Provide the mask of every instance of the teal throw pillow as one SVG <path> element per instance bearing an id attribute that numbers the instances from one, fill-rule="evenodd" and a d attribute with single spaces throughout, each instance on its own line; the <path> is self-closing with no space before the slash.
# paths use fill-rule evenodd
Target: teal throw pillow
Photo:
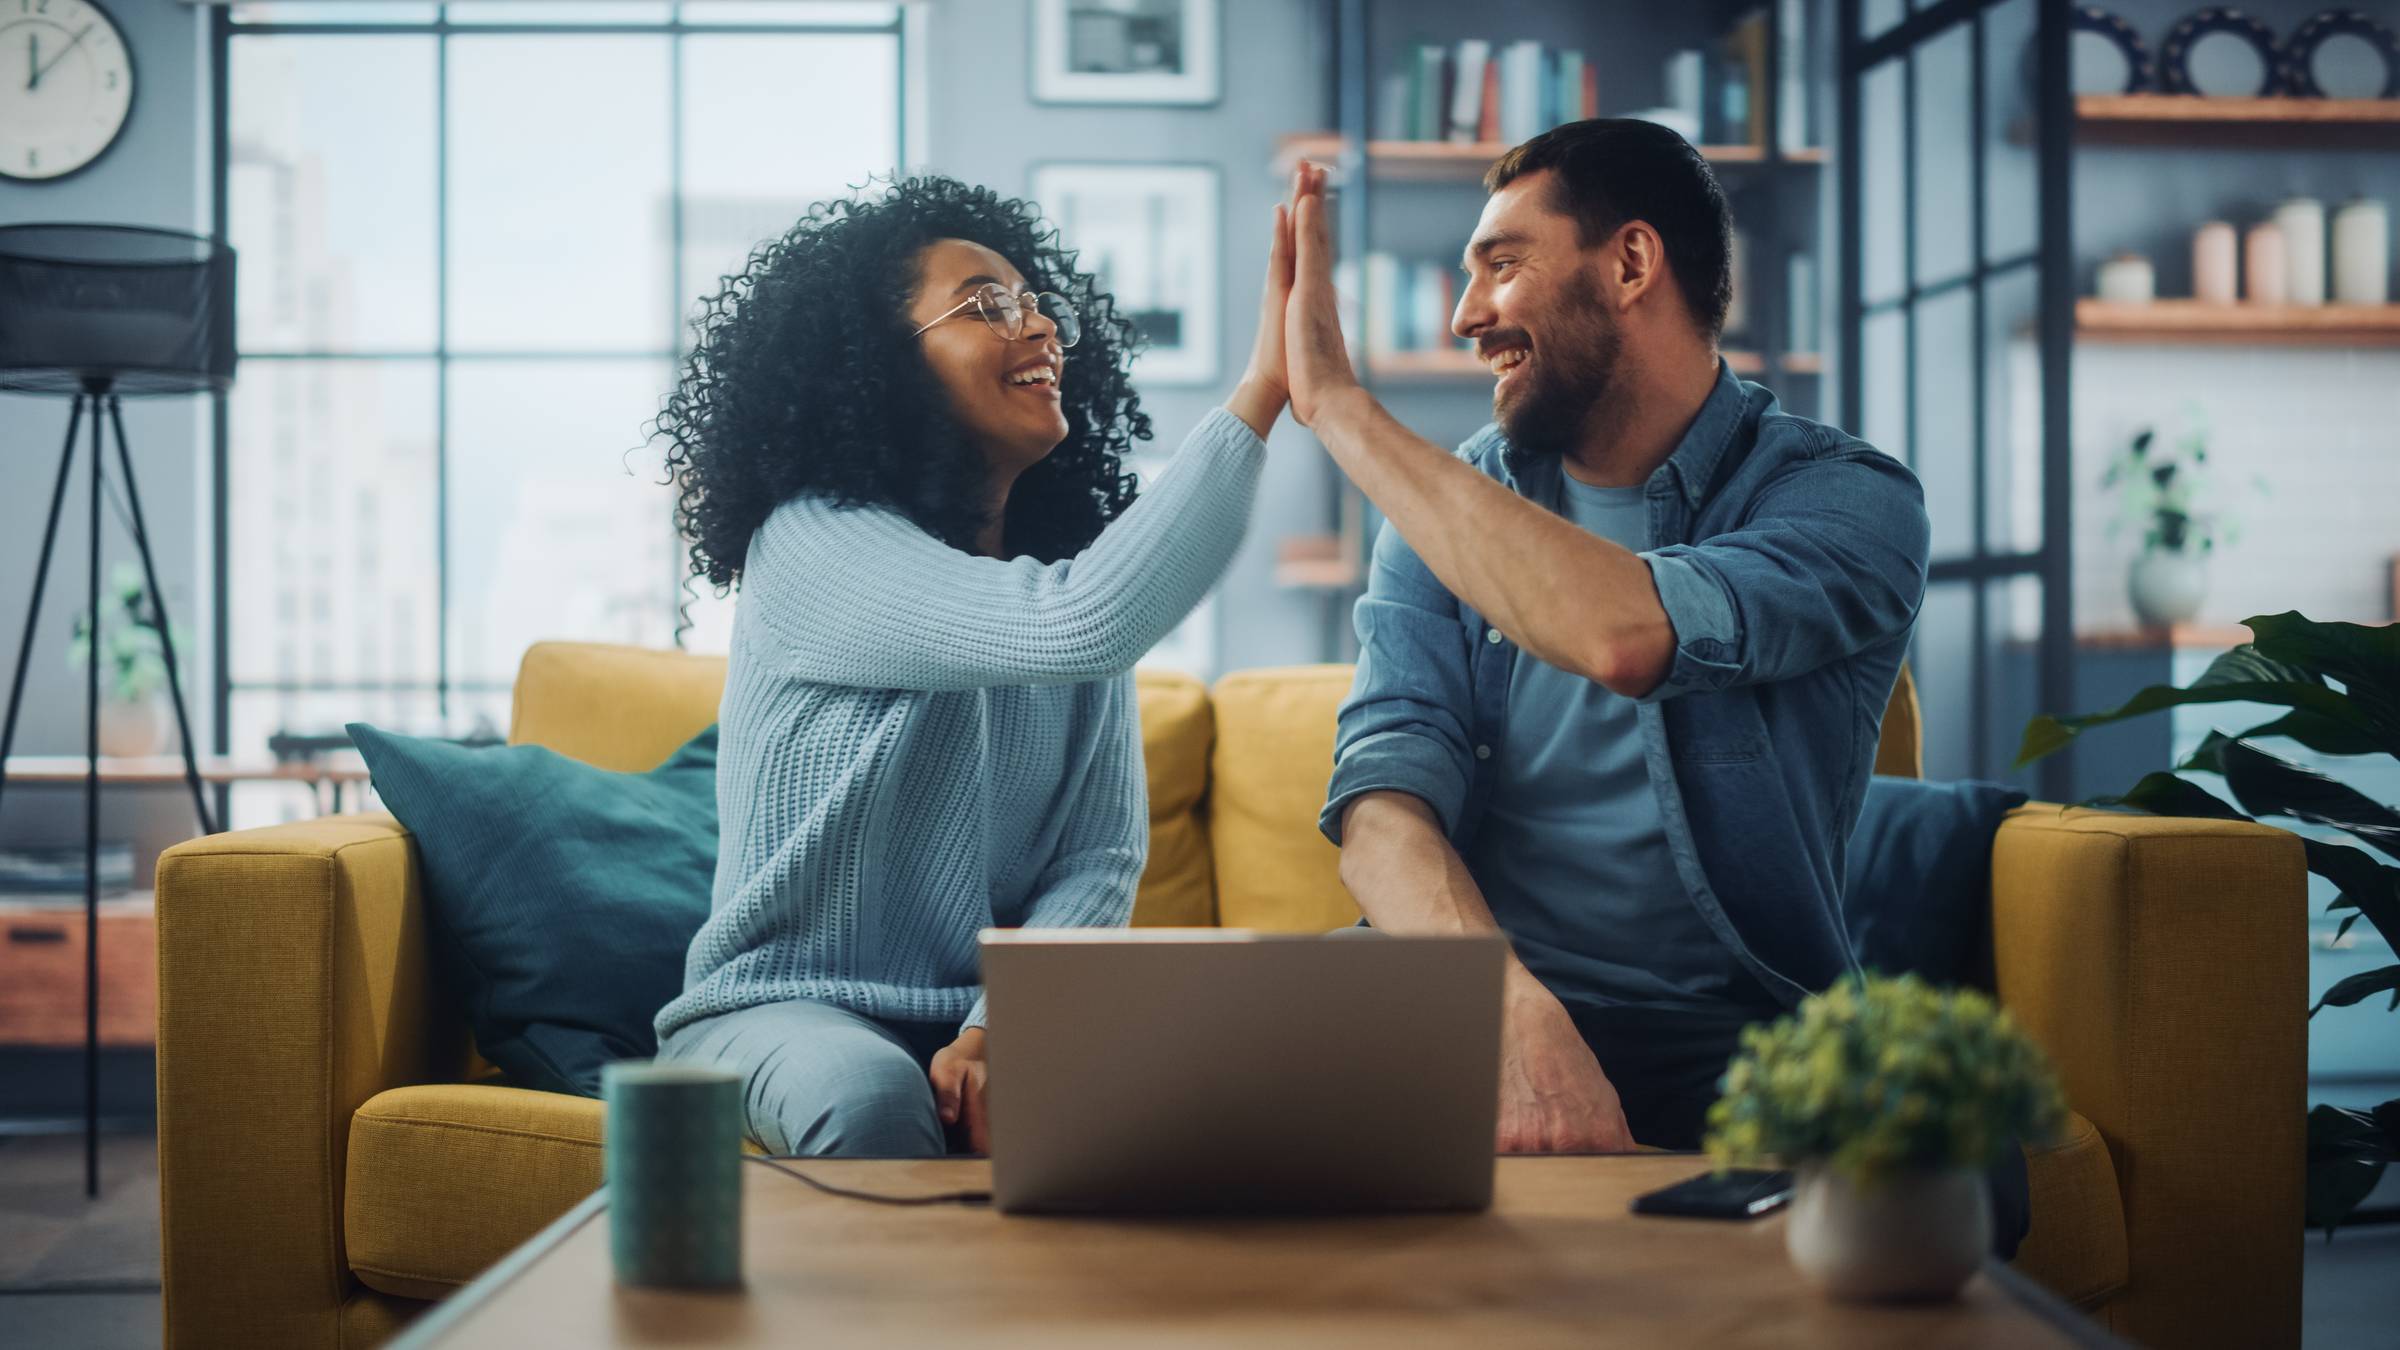
<path id="1" fill-rule="evenodd" d="M 681 990 L 685 950 L 709 912 L 717 839 L 715 784 L 717 729 L 712 725 L 647 774 L 595 768 L 537 746 L 468 748 L 352 724 L 347 727 L 386 806 L 416 838 L 438 971 L 465 1005 L 479 1051 L 521 1086 L 597 1097 L 604 1063 L 655 1054 L 652 1017 Z"/>

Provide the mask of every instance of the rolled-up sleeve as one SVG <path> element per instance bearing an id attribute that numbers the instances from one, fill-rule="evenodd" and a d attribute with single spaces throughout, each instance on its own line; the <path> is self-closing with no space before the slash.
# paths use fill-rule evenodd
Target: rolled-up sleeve
<path id="1" fill-rule="evenodd" d="M 1786 679 L 1849 656 L 1909 628 L 1923 600 L 1930 531 L 1919 483 L 1900 461 L 1850 440 L 1788 468 L 1761 492 L 1741 528 L 1691 544 L 1673 545 L 1642 553 L 1676 637 L 1667 677 L 1643 702 Z"/>
<path id="2" fill-rule="evenodd" d="M 1472 775 L 1469 652 L 1457 605 L 1394 527 L 1385 526 L 1376 541 L 1367 591 L 1353 612 L 1360 652 L 1352 689 L 1338 716 L 1334 768 L 1318 826 L 1328 839 L 1340 846 L 1342 814 L 1350 801 L 1370 791 L 1396 790 L 1421 798 L 1435 812 L 1446 834 L 1454 834 L 1465 807 Z"/>

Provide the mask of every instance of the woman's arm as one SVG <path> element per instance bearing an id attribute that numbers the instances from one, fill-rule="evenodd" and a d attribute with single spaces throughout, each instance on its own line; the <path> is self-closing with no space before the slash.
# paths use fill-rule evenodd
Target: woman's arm
<path id="1" fill-rule="evenodd" d="M 1078 682 L 1125 671 L 1173 628 L 1217 580 L 1238 546 L 1248 517 L 1266 436 L 1288 402 L 1284 356 L 1285 306 L 1294 273 L 1292 215 L 1278 205 L 1251 362 L 1223 409 L 1197 426 L 1163 479 L 1076 558 L 1052 564 L 983 558 L 949 548 L 890 510 L 840 508 L 811 497 L 780 507 L 752 541 L 743 586 L 799 678 L 854 686 L 938 690 L 1016 683 Z"/>
<path id="2" fill-rule="evenodd" d="M 1196 427 L 1161 479 L 1079 556 L 1053 563 L 976 556 L 951 547 L 887 508 L 840 508 L 816 496 L 797 498 L 778 508 L 752 540 L 741 597 L 776 640 L 786 670 L 796 678 L 855 687 L 942 690 L 1009 684 L 1077 682 L 1124 672 L 1174 627 L 1217 581 L 1243 537 L 1263 457 L 1263 442 L 1235 416 L 1219 410 Z"/>

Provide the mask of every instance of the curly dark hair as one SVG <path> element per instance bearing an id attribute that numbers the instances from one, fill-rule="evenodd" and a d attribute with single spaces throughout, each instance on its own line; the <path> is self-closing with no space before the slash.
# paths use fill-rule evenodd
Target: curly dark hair
<path id="1" fill-rule="evenodd" d="M 947 400 L 907 321 L 925 246 L 953 237 L 988 246 L 1018 268 L 1032 288 L 1067 296 L 1082 318 L 1082 336 L 1065 366 L 1060 389 L 1068 435 L 1050 454 L 1015 480 L 1002 531 L 1007 553 L 1054 561 L 1080 551 L 1135 499 L 1134 480 L 1121 463 L 1132 444 L 1152 436 L 1128 377 L 1135 332 L 1032 204 L 938 175 L 890 181 L 888 189 L 815 204 L 784 236 L 761 244 L 694 316 L 695 344 L 653 427 L 667 441 L 665 468 L 678 489 L 676 524 L 690 544 L 690 572 L 723 590 L 739 580 L 752 535 L 778 505 L 802 493 L 817 493 L 845 506 L 888 506 L 953 547 L 969 550 L 988 517 L 986 461 L 948 411 Z"/>

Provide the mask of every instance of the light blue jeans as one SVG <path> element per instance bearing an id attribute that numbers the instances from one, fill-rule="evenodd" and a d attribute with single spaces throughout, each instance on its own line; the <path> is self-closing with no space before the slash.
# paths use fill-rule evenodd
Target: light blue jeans
<path id="1" fill-rule="evenodd" d="M 724 1069 L 742 1075 L 748 1134 L 771 1153 L 817 1156 L 938 1157 L 948 1151 L 926 1071 L 932 1054 L 955 1038 L 956 1027 L 926 1023 L 884 1022 L 826 1003 L 797 1000 L 754 1006 L 688 1024 L 671 1035 L 661 1046 L 658 1059 Z"/>

